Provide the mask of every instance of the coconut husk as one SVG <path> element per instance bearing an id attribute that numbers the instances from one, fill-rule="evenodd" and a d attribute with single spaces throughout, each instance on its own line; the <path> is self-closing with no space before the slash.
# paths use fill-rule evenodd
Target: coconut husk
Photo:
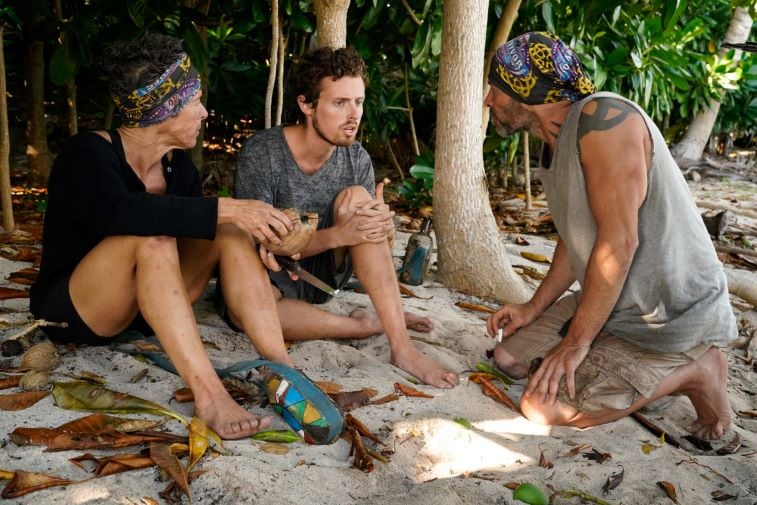
<path id="1" fill-rule="evenodd" d="M 277 255 L 284 256 L 291 256 L 300 252 L 308 243 L 316 231 L 318 220 L 318 215 L 314 212 L 301 212 L 296 209 L 281 209 L 291 220 L 294 228 L 286 235 L 281 237 L 282 243 L 280 246 L 264 240 L 262 244 L 267 250 Z"/>

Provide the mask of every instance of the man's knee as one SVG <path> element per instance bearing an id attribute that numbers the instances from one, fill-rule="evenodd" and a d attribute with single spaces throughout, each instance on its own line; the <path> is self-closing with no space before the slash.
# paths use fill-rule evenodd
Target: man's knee
<path id="1" fill-rule="evenodd" d="M 515 379 L 522 379 L 526 377 L 529 369 L 526 365 L 522 363 L 516 358 L 504 349 L 502 345 L 495 346 L 493 355 L 496 365 L 508 375 Z"/>
<path id="2" fill-rule="evenodd" d="M 546 403 L 542 404 L 539 399 L 532 396 L 523 395 L 520 402 L 520 407 L 521 411 L 526 418 L 535 423 L 545 425 L 559 425 L 566 426 L 585 427 L 580 421 L 583 416 L 573 407 L 559 401 L 552 405 Z"/>
<path id="3" fill-rule="evenodd" d="M 360 185 L 355 185 L 343 189 L 338 194 L 336 198 L 334 207 L 336 210 L 345 197 L 349 194 L 351 203 L 353 204 L 358 202 L 371 200 L 373 198 L 366 188 Z"/>

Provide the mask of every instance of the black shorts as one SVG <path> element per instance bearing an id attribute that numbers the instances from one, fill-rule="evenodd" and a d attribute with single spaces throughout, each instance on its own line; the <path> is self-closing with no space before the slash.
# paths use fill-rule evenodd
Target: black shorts
<path id="1" fill-rule="evenodd" d="M 354 272 L 354 266 L 348 252 L 344 257 L 343 263 L 337 267 L 333 250 L 327 250 L 299 261 L 303 268 L 337 290 L 343 289 Z M 272 284 L 277 287 L 285 298 L 304 300 L 312 304 L 321 304 L 330 300 L 331 296 L 303 280 L 292 282 L 287 272 L 283 268 L 281 272 L 270 272 Z M 332 227 L 334 223 L 334 212 L 336 196 L 332 199 L 327 212 L 325 218 L 319 221 L 317 229 L 320 230 Z"/>
<path id="2" fill-rule="evenodd" d="M 65 328 L 53 327 L 44 327 L 43 331 L 50 339 L 62 343 L 72 343 L 94 345 L 108 345 L 117 335 L 110 337 L 99 336 L 88 327 L 78 314 L 71 299 L 68 287 L 71 276 L 67 276 L 52 284 L 52 286 L 40 307 L 35 314 L 35 318 L 55 322 L 65 322 L 69 325 Z M 155 334 L 139 312 L 136 317 L 125 331 L 131 330 L 140 332 L 145 335 Z"/>

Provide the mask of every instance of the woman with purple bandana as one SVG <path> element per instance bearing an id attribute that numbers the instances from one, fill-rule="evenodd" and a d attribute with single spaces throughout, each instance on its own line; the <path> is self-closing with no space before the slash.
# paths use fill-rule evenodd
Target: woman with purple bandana
<path id="1" fill-rule="evenodd" d="M 202 197 L 199 173 L 183 150 L 194 146 L 207 113 L 201 101 L 200 79 L 178 39 L 150 33 L 138 41 L 109 49 L 104 67 L 110 78 L 110 90 L 123 121 L 119 129 L 80 133 L 69 140 L 53 164 L 48 186 L 49 197 L 44 228 L 42 261 L 39 278 L 31 291 L 31 309 L 35 317 L 68 324 L 66 328 L 49 329 L 49 337 L 61 342 L 104 344 L 127 329 L 155 333 L 176 369 L 194 394 L 196 414 L 223 438 L 244 438 L 267 426 L 271 420 L 256 418 L 232 400 L 214 370 L 203 347 L 192 309 L 217 269 L 223 274 L 222 292 L 256 349 L 264 358 L 290 365 L 266 271 L 257 253 L 252 239 L 276 241 L 292 227 L 287 215 L 260 201 Z"/>

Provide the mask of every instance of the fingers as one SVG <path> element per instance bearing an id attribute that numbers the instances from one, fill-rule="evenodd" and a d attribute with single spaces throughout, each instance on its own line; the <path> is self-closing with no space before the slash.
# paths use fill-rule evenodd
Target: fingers
<path id="1" fill-rule="evenodd" d="M 566 383 L 570 399 L 575 399 L 575 375 L 574 370 L 568 370 L 566 373 Z"/>
<path id="2" fill-rule="evenodd" d="M 383 191 L 384 189 L 384 183 L 382 182 L 378 184 L 377 183 L 375 194 L 376 192 L 376 200 L 381 201 L 379 202 L 384 203 Z"/>
<path id="3" fill-rule="evenodd" d="M 487 320 L 487 331 L 490 337 L 494 337 L 499 329 L 499 328 L 503 326 L 502 320 L 506 317 L 505 313 L 501 307 L 497 312 L 493 313 Z"/>
<path id="4" fill-rule="evenodd" d="M 269 269 L 277 272 L 281 270 L 281 267 L 275 259 L 274 254 L 266 249 L 262 244 L 259 248 L 259 253 L 261 260 L 265 266 Z"/>

